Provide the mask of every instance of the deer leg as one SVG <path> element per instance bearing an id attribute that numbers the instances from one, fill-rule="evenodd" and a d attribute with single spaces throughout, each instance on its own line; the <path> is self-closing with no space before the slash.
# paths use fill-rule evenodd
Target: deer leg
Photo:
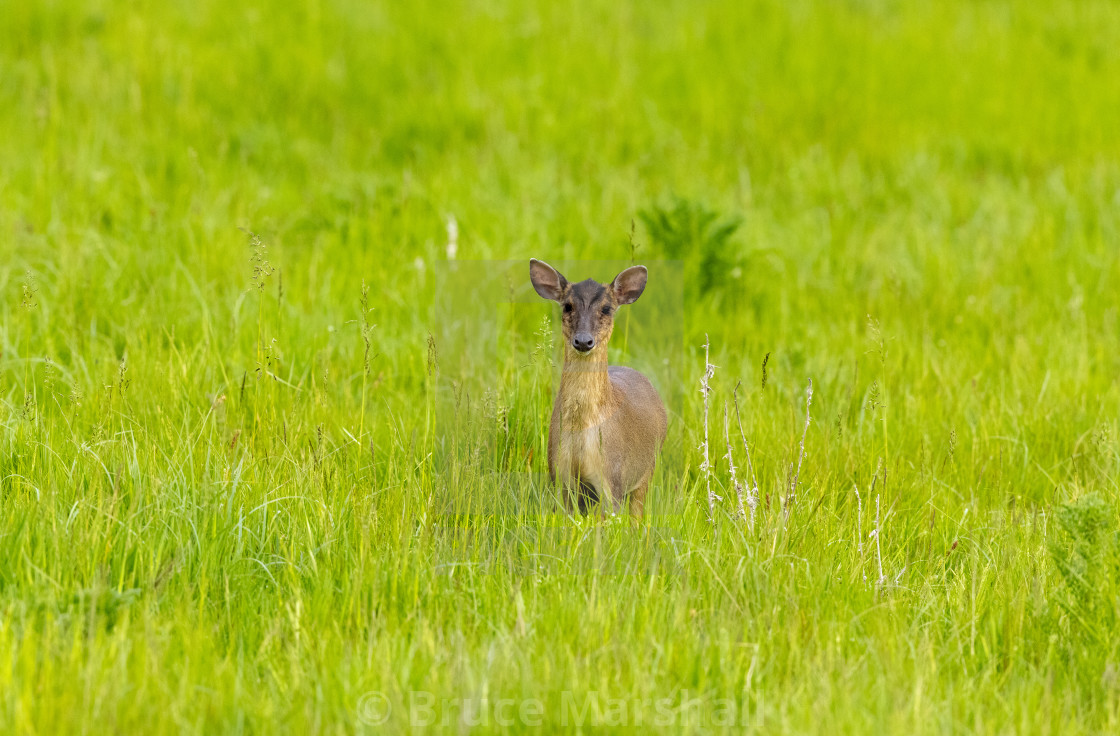
<path id="1" fill-rule="evenodd" d="M 631 516 L 636 519 L 642 518 L 644 513 L 645 500 L 649 486 L 649 481 L 648 477 L 645 481 L 632 491 L 629 497 L 629 508 Z"/>
<path id="2" fill-rule="evenodd" d="M 600 493 L 601 499 L 601 513 L 604 519 L 621 513 L 624 499 L 619 499 L 607 488 L 604 492 Z"/>
<path id="3" fill-rule="evenodd" d="M 578 491 L 574 489 L 567 483 L 562 483 L 560 489 L 561 500 L 565 511 L 569 516 L 574 515 L 577 509 L 578 499 Z"/>

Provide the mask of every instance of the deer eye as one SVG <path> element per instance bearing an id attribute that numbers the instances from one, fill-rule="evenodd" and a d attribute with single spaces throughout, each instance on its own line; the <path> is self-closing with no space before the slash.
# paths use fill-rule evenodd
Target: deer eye
<path id="1" fill-rule="evenodd" d="M 603 315 L 610 315 L 612 310 L 610 306 L 603 306 L 601 311 Z"/>
<path id="2" fill-rule="evenodd" d="M 564 304 L 563 308 L 563 312 L 566 314 L 572 312 L 573 308 L 573 304 L 569 302 Z"/>

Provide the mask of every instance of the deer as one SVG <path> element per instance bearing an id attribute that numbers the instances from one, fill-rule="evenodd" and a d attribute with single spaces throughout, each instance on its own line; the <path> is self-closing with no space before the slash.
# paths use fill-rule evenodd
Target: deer
<path id="1" fill-rule="evenodd" d="M 661 398 L 649 379 L 633 368 L 608 365 L 607 349 L 618 308 L 634 303 L 644 291 L 648 275 L 646 267 L 639 265 L 622 270 L 608 285 L 589 279 L 573 284 L 546 262 L 530 259 L 530 280 L 538 296 L 561 304 L 564 357 L 559 387 L 551 415 L 548 450 L 549 477 L 559 487 L 565 511 L 586 516 L 593 505 L 598 502 L 604 516 L 620 514 L 628 498 L 630 516 L 641 519 L 657 457 L 667 434 L 667 414 Z"/>

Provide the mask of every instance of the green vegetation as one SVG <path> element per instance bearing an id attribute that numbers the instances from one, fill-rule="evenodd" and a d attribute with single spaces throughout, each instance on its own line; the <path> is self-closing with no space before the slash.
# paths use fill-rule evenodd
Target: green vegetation
<path id="1" fill-rule="evenodd" d="M 125 3 L 9 2 L 0 11 L 0 724 L 2 733 L 408 732 L 411 725 L 456 732 L 478 719 L 486 730 L 736 732 L 747 726 L 766 733 L 1076 733 L 1120 730 L 1120 433 L 1120 8 L 1107 1 L 967 2 L 363 3 Z M 528 257 L 544 258 L 575 278 L 607 279 L 634 259 L 651 267 L 648 293 L 620 315 L 611 355 L 651 375 L 670 407 L 670 433 L 643 523 L 562 516 L 541 478 L 558 351 L 555 308 L 530 293 Z M 760 493 L 753 527 L 740 516 L 725 454 L 725 411 L 739 479 L 750 476 L 731 401 L 737 399 Z M 710 522 L 701 458 L 705 334 L 716 366 L 708 399 L 713 491 L 724 497 Z"/>

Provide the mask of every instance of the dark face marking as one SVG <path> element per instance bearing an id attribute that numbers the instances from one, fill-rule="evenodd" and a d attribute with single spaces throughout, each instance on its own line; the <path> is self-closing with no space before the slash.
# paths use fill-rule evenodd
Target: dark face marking
<path id="1" fill-rule="evenodd" d="M 590 279 L 569 286 L 561 302 L 563 306 L 563 333 L 566 340 L 576 351 L 586 353 L 600 346 L 605 347 L 610 338 L 613 328 L 613 319 L 616 306 L 611 288 Z"/>

